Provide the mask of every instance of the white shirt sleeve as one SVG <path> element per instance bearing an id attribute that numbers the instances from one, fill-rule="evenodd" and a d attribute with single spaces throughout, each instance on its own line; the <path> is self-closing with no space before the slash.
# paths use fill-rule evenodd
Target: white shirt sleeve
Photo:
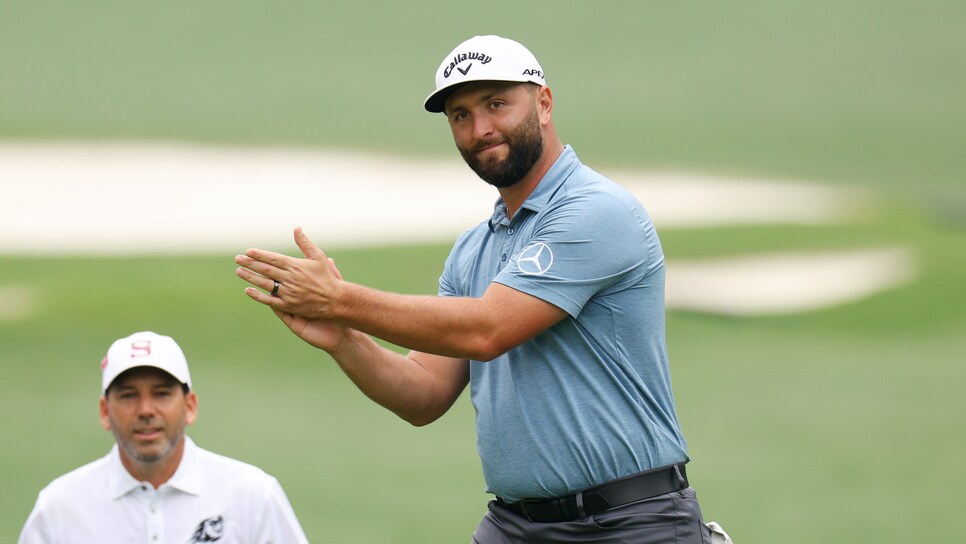
<path id="1" fill-rule="evenodd" d="M 289 501 L 278 481 L 272 477 L 272 482 L 268 493 L 262 506 L 262 511 L 258 517 L 260 521 L 255 529 L 255 538 L 253 544 L 307 544 L 308 541 Z"/>
<path id="2" fill-rule="evenodd" d="M 39 497 L 25 524 L 21 532 L 18 540 L 18 544 L 49 544 L 53 542 L 49 527 L 43 514 L 42 503 L 42 499 Z"/>

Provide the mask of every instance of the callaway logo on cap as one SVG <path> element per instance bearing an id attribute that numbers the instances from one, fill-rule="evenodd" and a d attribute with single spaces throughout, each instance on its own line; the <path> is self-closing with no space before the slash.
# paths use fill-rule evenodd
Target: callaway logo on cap
<path id="1" fill-rule="evenodd" d="M 186 359 L 180 347 L 171 337 L 159 335 L 153 332 L 147 331 L 132 334 L 131 336 L 117 340 L 111 346 L 101 364 L 102 372 L 102 392 L 106 392 L 111 383 L 122 373 L 132 368 L 145 366 L 158 368 L 172 375 L 180 382 L 191 388 L 191 381 Z"/>
<path id="2" fill-rule="evenodd" d="M 436 73 L 436 89 L 425 101 L 424 106 L 427 111 L 435 113 L 442 112 L 447 98 L 462 85 L 477 81 L 533 82 L 542 85 L 546 85 L 542 68 L 532 53 L 519 42 L 493 35 L 473 37 L 457 46 L 441 63 Z"/>

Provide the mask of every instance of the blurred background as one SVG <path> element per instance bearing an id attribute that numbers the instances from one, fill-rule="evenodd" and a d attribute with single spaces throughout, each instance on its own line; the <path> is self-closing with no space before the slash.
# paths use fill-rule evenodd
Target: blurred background
<path id="1" fill-rule="evenodd" d="M 958 394 L 966 376 L 966 153 L 966 6 L 961 2 L 582 2 L 398 3 L 262 2 L 76 3 L 44 1 L 0 3 L 0 215 L 25 212 L 13 195 L 36 178 L 10 166 L 26 154 L 47 153 L 37 164 L 77 173 L 77 180 L 29 204 L 34 223 L 3 223 L 0 240 L 25 240 L 69 211 L 77 229 L 83 229 L 85 184 L 112 172 L 81 172 L 78 160 L 52 152 L 73 144 L 96 154 L 133 143 L 261 153 L 269 149 L 411 161 L 458 161 L 445 120 L 421 109 L 439 62 L 456 44 L 476 34 L 498 34 L 520 40 L 540 59 L 556 98 L 556 128 L 586 163 L 603 172 L 670 173 L 810 186 L 861 195 L 861 214 L 819 223 L 749 221 L 700 227 L 658 223 L 671 275 L 696 263 L 782 254 L 812 255 L 902 249 L 903 281 L 817 308 L 735 313 L 680 306 L 670 307 L 667 333 L 678 409 L 693 460 L 688 469 L 708 520 L 718 520 L 737 542 L 955 541 L 966 475 L 966 411 Z M 176 337 L 188 356 L 200 401 L 200 418 L 189 432 L 202 447 L 258 465 L 280 480 L 312 542 L 466 543 L 487 505 L 467 395 L 442 420 L 426 428 L 413 429 L 357 392 L 326 356 L 295 339 L 271 314 L 245 298 L 231 258 L 252 242 L 203 252 L 151 248 L 117 254 L 75 246 L 36 252 L 11 243 L 0 254 L 0 449 L 0 540 L 14 542 L 39 490 L 52 479 L 106 453 L 112 441 L 97 421 L 98 363 L 112 341 L 140 329 Z M 383 289 L 433 294 L 450 242 L 434 239 L 427 242 L 344 244 L 331 253 L 347 278 Z M 262 213 L 296 204 L 301 195 L 285 193 L 266 203 L 264 183 L 224 181 L 226 198 L 250 203 L 232 211 L 240 231 Z M 176 187 L 185 204 L 147 211 L 168 216 L 173 229 L 186 220 L 194 191 L 156 174 L 164 165 L 144 163 L 145 199 Z M 835 290 L 839 277 L 818 267 L 804 282 Z M 338 202 L 343 210 L 366 209 L 381 196 Z M 294 252 L 287 231 L 275 233 L 276 249 Z M 346 178 L 318 180 L 334 192 L 355 182 Z"/>

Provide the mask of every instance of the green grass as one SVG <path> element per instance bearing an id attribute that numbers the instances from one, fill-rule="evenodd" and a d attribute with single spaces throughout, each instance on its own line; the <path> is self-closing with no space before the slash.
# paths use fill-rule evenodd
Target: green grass
<path id="1" fill-rule="evenodd" d="M 671 311 L 667 330 L 678 406 L 694 462 L 689 469 L 707 518 L 720 520 L 738 542 L 958 542 L 966 453 L 966 412 L 958 395 L 966 374 L 966 184 L 966 99 L 966 7 L 959 1 L 755 2 L 492 2 L 488 4 L 281 2 L 70 3 L 9 1 L 0 11 L 0 139 L 169 139 L 248 145 L 294 145 L 453 158 L 452 142 L 442 119 L 421 111 L 436 65 L 449 48 L 474 33 L 496 33 L 520 39 L 540 57 L 556 97 L 556 127 L 587 163 L 596 167 L 665 168 L 865 186 L 872 189 L 874 214 L 854 223 L 818 227 L 780 226 L 660 231 L 668 258 L 704 258 L 768 252 L 903 246 L 913 250 L 921 270 L 913 283 L 853 304 L 801 315 L 743 319 Z M 5 483 L 0 495 L 0 541 L 14 541 L 39 489 L 52 478 L 106 453 L 112 440 L 97 421 L 98 362 L 111 341 L 136 330 L 151 329 L 175 336 L 188 354 L 200 400 L 200 418 L 190 433 L 204 447 L 259 465 L 281 480 L 312 542 L 464 543 L 486 508 L 469 402 L 463 397 L 445 418 L 426 428 L 414 429 L 360 395 L 327 357 L 296 339 L 267 311 L 245 297 L 229 254 L 202 257 L 38 258 L 0 256 L 0 287 L 21 287 L 33 298 L 33 314 L 0 323 L 0 459 Z M 330 250 L 347 278 L 388 290 L 431 294 L 448 246 Z"/>
<path id="2" fill-rule="evenodd" d="M 667 330 L 678 406 L 694 461 L 690 470 L 708 519 L 718 519 L 740 541 L 782 542 L 853 541 L 903 542 L 920 535 L 927 520 L 929 541 L 950 541 L 957 535 L 959 486 L 965 479 L 966 442 L 958 431 L 966 422 L 957 391 L 966 378 L 961 354 L 966 352 L 965 232 L 938 227 L 924 209 L 905 203 L 885 204 L 875 222 L 819 228 L 765 227 L 710 232 L 668 230 L 663 238 L 669 258 L 793 249 L 877 246 L 889 242 L 915 248 L 922 270 L 914 283 L 854 304 L 801 315 L 740 319 L 671 311 Z M 312 541 L 425 543 L 465 541 L 483 512 L 486 497 L 475 449 L 472 410 L 465 396 L 440 422 L 416 430 L 362 396 L 326 356 L 293 337 L 271 313 L 245 297 L 230 255 L 204 257 L 56 258 L 0 258 L 0 285 L 19 285 L 34 294 L 37 311 L 26 319 L 0 323 L 0 383 L 7 384 L 0 399 L 0 425 L 11 440 L 3 447 L 6 487 L 0 495 L 0 540 L 13 540 L 39 489 L 55 476 L 105 453 L 112 437 L 99 429 L 96 412 L 98 362 L 111 341 L 136 330 L 151 329 L 177 337 L 190 358 L 202 415 L 190 433 L 202 446 L 260 465 L 280 479 Z M 443 246 L 330 251 L 347 278 L 389 290 L 430 294 L 448 248 Z"/>
<path id="3" fill-rule="evenodd" d="M 292 336 L 273 315 L 245 297 L 230 255 L 208 258 L 17 259 L 0 257 L 0 285 L 17 285 L 31 290 L 37 301 L 36 315 L 24 320 L 0 324 L 0 378 L 6 386 L 0 405 L 0 425 L 11 440 L 3 448 L 7 482 L 1 501 L 0 540 L 13 542 L 38 490 L 56 475 L 106 453 L 112 437 L 99 429 L 96 413 L 98 362 L 112 340 L 135 330 L 153 329 L 176 337 L 188 355 L 200 401 L 200 419 L 190 432 L 200 445 L 264 467 L 282 481 L 312 541 L 371 542 L 431 542 L 440 535 L 469 535 L 486 505 L 475 450 L 472 410 L 465 400 L 443 421 L 427 429 L 414 429 L 357 393 L 328 358 Z M 434 280 L 419 263 L 442 262 L 445 247 L 342 253 L 337 256 L 344 272 L 398 291 L 432 292 Z M 378 281 L 374 260 L 410 274 L 393 274 Z M 423 503 L 443 504 L 448 514 L 439 520 L 423 510 Z M 385 522 L 372 523 L 374 512 Z"/>

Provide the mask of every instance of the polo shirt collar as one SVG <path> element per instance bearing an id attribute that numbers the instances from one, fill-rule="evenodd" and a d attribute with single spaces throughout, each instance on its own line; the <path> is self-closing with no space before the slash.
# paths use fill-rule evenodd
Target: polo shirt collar
<path id="1" fill-rule="evenodd" d="M 175 473 L 165 485 L 169 485 L 174 488 L 189 494 L 200 495 L 202 490 L 202 476 L 201 461 L 199 453 L 199 449 L 189 437 L 185 436 L 185 448 L 181 463 Z"/>
<path id="2" fill-rule="evenodd" d="M 198 448 L 190 438 L 185 436 L 185 445 L 182 460 L 173 476 L 161 487 L 170 487 L 194 495 L 200 495 L 202 486 L 201 469 L 201 460 L 198 452 Z M 122 464 L 120 459 L 119 446 L 115 444 L 108 456 L 107 486 L 111 497 L 117 499 L 139 488 L 143 483 L 133 477 Z"/>
<path id="3" fill-rule="evenodd" d="M 566 145 L 563 151 L 548 171 L 522 205 L 520 209 L 526 209 L 537 213 L 544 208 L 559 188 L 575 169 L 579 167 L 581 163 L 570 145 Z M 506 205 L 502 198 L 498 198 L 494 208 L 494 212 L 489 221 L 490 230 L 495 230 L 495 226 L 507 222 Z"/>

